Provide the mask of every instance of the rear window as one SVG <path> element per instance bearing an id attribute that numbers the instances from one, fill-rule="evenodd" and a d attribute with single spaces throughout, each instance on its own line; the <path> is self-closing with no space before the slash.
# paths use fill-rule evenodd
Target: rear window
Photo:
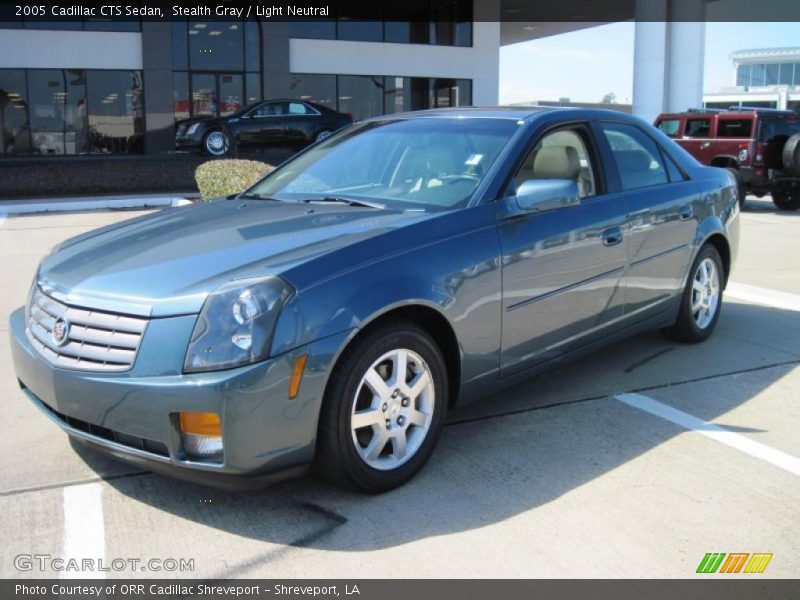
<path id="1" fill-rule="evenodd" d="M 762 117 L 760 123 L 759 139 L 768 140 L 779 135 L 786 136 L 790 136 L 796 133 L 800 132 L 800 121 L 795 117 L 791 117 L 779 119 Z"/>
<path id="2" fill-rule="evenodd" d="M 679 136 L 680 124 L 680 119 L 666 119 L 659 122 L 657 127 L 666 135 L 673 138 Z"/>
<path id="3" fill-rule="evenodd" d="M 752 134 L 752 119 L 719 119 L 717 129 L 717 137 L 724 138 L 749 138 Z"/>

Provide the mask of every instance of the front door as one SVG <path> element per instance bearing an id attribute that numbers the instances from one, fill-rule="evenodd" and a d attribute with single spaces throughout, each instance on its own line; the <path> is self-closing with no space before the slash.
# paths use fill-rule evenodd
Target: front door
<path id="1" fill-rule="evenodd" d="M 628 250 L 624 227 L 628 211 L 623 195 L 606 195 L 589 128 L 581 125 L 546 133 L 535 145 L 516 174 L 512 186 L 517 186 L 527 179 L 573 179 L 578 185 L 582 201 L 579 205 L 538 213 L 531 213 L 497 220 L 503 263 L 502 289 L 503 303 L 501 374 L 506 375 L 552 358 L 573 347 L 608 332 L 622 318 L 624 307 L 623 280 Z"/>

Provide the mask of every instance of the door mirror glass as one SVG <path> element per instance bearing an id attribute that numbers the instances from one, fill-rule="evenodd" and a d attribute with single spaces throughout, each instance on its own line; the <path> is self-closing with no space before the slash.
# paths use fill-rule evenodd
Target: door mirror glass
<path id="1" fill-rule="evenodd" d="M 518 208 L 525 212 L 541 212 L 580 205 L 580 196 L 578 186 L 574 180 L 566 179 L 529 179 L 519 185 L 515 197 Z"/>

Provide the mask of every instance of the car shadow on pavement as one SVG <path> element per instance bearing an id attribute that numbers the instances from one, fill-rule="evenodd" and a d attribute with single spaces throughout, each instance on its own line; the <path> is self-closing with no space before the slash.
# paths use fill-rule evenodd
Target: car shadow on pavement
<path id="1" fill-rule="evenodd" d="M 206 526 L 192 531 L 192 548 L 201 548 L 209 529 L 267 543 L 238 563 L 232 556 L 215 576 L 243 576 L 280 557 L 293 547 L 355 552 L 388 548 L 416 540 L 489 526 L 541 507 L 599 477 L 618 477 L 618 468 L 659 447 L 684 431 L 680 427 L 612 400 L 612 394 L 703 382 L 739 372 L 757 372 L 752 383 L 725 386 L 723 394 L 694 397 L 692 414 L 710 421 L 743 404 L 781 378 L 800 361 L 800 323 L 795 312 L 727 301 L 716 334 L 703 345 L 672 345 L 655 332 L 636 336 L 452 413 L 437 450 L 421 475 L 399 489 L 382 495 L 368 495 L 322 483 L 311 478 L 287 482 L 254 492 L 221 491 L 150 474 L 135 473 L 107 478 L 112 495 L 133 499 L 159 512 L 147 521 L 153 528 L 163 518 L 177 517 Z M 76 450 L 89 466 L 107 461 L 92 451 L 78 446 Z M 740 424 L 731 430 L 758 435 L 760 429 Z M 649 485 L 658 485 L 657 472 Z"/>

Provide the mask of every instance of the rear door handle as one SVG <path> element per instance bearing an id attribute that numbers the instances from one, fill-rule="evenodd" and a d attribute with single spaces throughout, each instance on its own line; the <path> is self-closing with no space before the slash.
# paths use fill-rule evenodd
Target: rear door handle
<path id="1" fill-rule="evenodd" d="M 621 227 L 614 227 L 603 231 L 602 236 L 602 241 L 603 245 L 608 246 L 612 246 L 617 244 L 621 242 L 623 238 L 623 232 Z"/>
<path id="2" fill-rule="evenodd" d="M 680 219 L 685 221 L 691 219 L 693 216 L 693 207 L 690 205 L 686 205 L 680 208 Z"/>

